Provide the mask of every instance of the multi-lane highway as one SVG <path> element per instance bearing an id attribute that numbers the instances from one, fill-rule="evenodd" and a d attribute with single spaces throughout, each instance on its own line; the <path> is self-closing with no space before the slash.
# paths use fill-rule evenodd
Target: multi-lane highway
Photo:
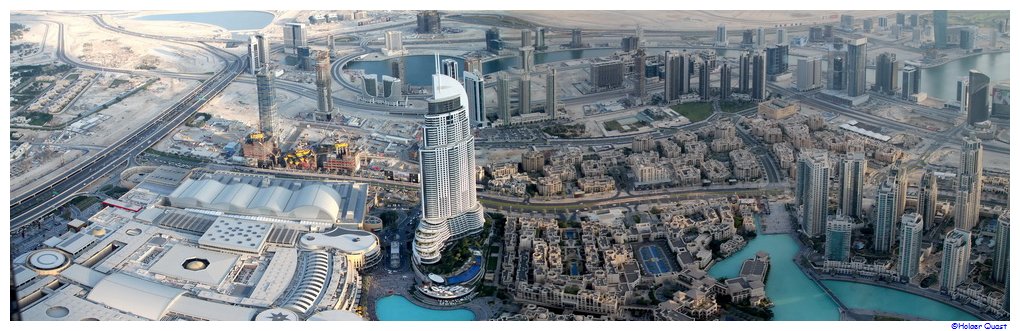
<path id="1" fill-rule="evenodd" d="M 182 123 L 221 91 L 248 66 L 245 58 L 227 62 L 224 68 L 214 74 L 180 100 L 134 132 L 118 140 L 89 160 L 76 166 L 64 173 L 40 184 L 27 193 L 11 200 L 11 229 L 19 228 L 44 216 L 56 207 L 70 200 L 71 196 L 127 162 L 164 137 L 173 129 Z M 58 58 L 65 61 L 69 59 L 64 52 L 63 29 L 61 25 L 57 48 Z M 70 61 L 74 66 L 82 63 Z"/>

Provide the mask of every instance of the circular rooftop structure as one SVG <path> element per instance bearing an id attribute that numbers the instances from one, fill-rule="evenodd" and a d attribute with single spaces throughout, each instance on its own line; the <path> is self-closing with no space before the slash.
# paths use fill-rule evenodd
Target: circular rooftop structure
<path id="1" fill-rule="evenodd" d="M 191 258 L 184 261 L 182 265 L 185 269 L 193 271 L 198 271 L 206 269 L 209 265 L 209 261 L 207 259 L 199 258 Z"/>
<path id="2" fill-rule="evenodd" d="M 39 274 L 48 275 L 56 274 L 69 266 L 70 260 L 68 256 L 64 252 L 54 249 L 43 249 L 32 252 L 28 257 L 26 266 L 38 272 Z"/>
<path id="3" fill-rule="evenodd" d="M 256 316 L 255 321 L 299 321 L 301 320 L 295 312 L 291 310 L 283 308 L 272 308 L 261 312 Z"/>

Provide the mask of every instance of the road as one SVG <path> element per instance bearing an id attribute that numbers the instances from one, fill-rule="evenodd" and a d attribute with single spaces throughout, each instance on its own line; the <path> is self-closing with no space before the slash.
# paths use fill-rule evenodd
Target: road
<path id="1" fill-rule="evenodd" d="M 58 206 L 69 201 L 74 194 L 123 165 L 161 139 L 195 113 L 222 90 L 247 67 L 247 58 L 232 60 L 220 71 L 214 74 L 176 103 L 162 112 L 137 130 L 118 140 L 91 159 L 69 170 L 63 174 L 41 184 L 29 192 L 11 200 L 11 228 L 16 229 L 37 220 L 53 210 L 54 206 Z M 59 23 L 57 52 L 58 58 L 73 65 L 81 64 L 70 60 L 64 52 L 64 27 Z"/>

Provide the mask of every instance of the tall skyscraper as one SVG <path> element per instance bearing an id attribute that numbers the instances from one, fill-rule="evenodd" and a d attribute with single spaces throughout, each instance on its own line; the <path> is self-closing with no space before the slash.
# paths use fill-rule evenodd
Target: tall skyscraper
<path id="1" fill-rule="evenodd" d="M 878 17 L 878 24 L 879 28 L 887 28 L 888 26 L 888 17 L 882 16 L 880 17 Z"/>
<path id="2" fill-rule="evenodd" d="M 970 50 L 974 49 L 975 45 L 975 40 L 976 32 L 973 28 L 969 27 L 965 27 L 960 29 L 959 42 L 960 48 L 964 50 Z"/>
<path id="3" fill-rule="evenodd" d="M 634 59 L 634 67 L 635 89 L 632 96 L 638 100 L 638 104 L 642 104 L 647 95 L 647 84 L 645 76 L 646 66 L 646 54 L 644 49 L 639 49 L 635 52 Z"/>
<path id="4" fill-rule="evenodd" d="M 848 31 L 852 31 L 854 27 L 854 16 L 845 14 L 840 16 L 840 27 L 845 30 Z"/>
<path id="5" fill-rule="evenodd" d="M 518 105 L 519 109 L 518 113 L 522 115 L 531 113 L 531 78 L 529 73 L 526 72 L 521 75 L 519 79 L 518 92 Z"/>
<path id="6" fill-rule="evenodd" d="M 499 53 L 503 46 L 502 41 L 500 37 L 500 32 L 498 28 L 494 26 L 489 29 L 485 31 L 486 46 L 486 50 L 493 53 Z"/>
<path id="7" fill-rule="evenodd" d="M 744 47 L 749 47 L 754 46 L 754 31 L 747 29 L 742 32 L 741 46 Z"/>
<path id="8" fill-rule="evenodd" d="M 525 29 L 521 29 L 521 46 L 519 47 L 523 47 L 534 46 L 533 33 L 533 31 Z"/>
<path id="9" fill-rule="evenodd" d="M 546 99 L 545 110 L 551 120 L 556 118 L 556 109 L 558 101 L 557 95 L 556 74 L 556 68 L 550 68 L 546 76 Z"/>
<path id="10" fill-rule="evenodd" d="M 297 54 L 297 48 L 308 47 L 307 41 L 306 28 L 305 24 L 299 23 L 286 23 L 283 30 L 284 34 L 284 42 L 285 52 L 288 54 Z"/>
<path id="11" fill-rule="evenodd" d="M 916 213 L 904 214 L 901 220 L 901 229 L 899 253 L 899 272 L 901 279 L 908 281 L 918 274 L 921 251 L 921 245 L 923 238 L 923 233 L 924 221 L 920 215 Z"/>
<path id="12" fill-rule="evenodd" d="M 755 43 L 756 47 L 761 48 L 765 47 L 766 43 L 765 36 L 766 38 L 765 28 L 761 27 L 757 27 L 756 32 Z"/>
<path id="13" fill-rule="evenodd" d="M 474 137 L 471 133 L 467 104 L 467 94 L 460 82 L 439 73 L 433 75 L 433 97 L 428 100 L 428 109 L 422 131 L 423 137 L 419 151 L 421 179 L 421 195 L 422 215 L 413 241 L 413 259 L 418 264 L 434 264 L 442 260 L 441 251 L 447 243 L 481 231 L 483 226 L 483 209 L 477 200 L 474 181 L 475 165 Z"/>
<path id="14" fill-rule="evenodd" d="M 322 117 L 326 120 L 331 120 L 333 113 L 333 101 L 331 93 L 331 85 L 332 79 L 330 75 L 330 56 L 324 51 L 316 51 L 315 57 L 316 61 L 316 75 L 317 107 L 316 118 Z"/>
<path id="15" fill-rule="evenodd" d="M 722 63 L 720 70 L 720 99 L 725 100 L 730 98 L 732 86 L 731 78 L 732 71 L 730 68 L 728 63 Z"/>
<path id="16" fill-rule="evenodd" d="M 898 224 L 901 220 L 905 204 L 906 188 L 906 180 L 905 175 L 901 174 L 899 169 L 893 168 L 886 179 L 879 187 L 875 202 L 876 214 L 874 222 L 874 236 L 873 241 L 874 247 L 874 251 L 880 253 L 889 253 L 895 244 Z"/>
<path id="17" fill-rule="evenodd" d="M 954 207 L 955 215 L 954 215 L 956 227 L 968 231 L 978 224 L 980 207 L 983 172 L 983 147 L 980 140 L 972 136 L 964 139 L 960 157 L 960 165 L 957 178 L 956 203 Z"/>
<path id="18" fill-rule="evenodd" d="M 1008 280 L 1009 266 L 1009 254 L 1010 246 L 1009 234 L 1010 228 L 1009 211 L 1007 208 L 999 217 L 995 236 L 996 244 L 993 258 L 994 266 L 992 276 L 993 279 L 999 282 L 1005 282 Z"/>
<path id="19" fill-rule="evenodd" d="M 788 58 L 789 50 L 789 46 L 784 44 L 778 44 L 766 48 L 767 59 L 768 59 L 766 67 L 766 73 L 770 76 L 781 74 L 787 72 L 789 69 L 789 62 Z"/>
<path id="20" fill-rule="evenodd" d="M 990 80 L 988 76 L 976 70 L 969 70 L 969 85 L 967 89 L 967 112 L 968 123 L 973 124 L 989 120 L 989 86 Z"/>
<path id="21" fill-rule="evenodd" d="M 807 149 L 802 152 L 798 161 L 796 194 L 797 200 L 801 207 L 801 224 L 805 233 L 811 237 L 822 235 L 825 228 L 825 223 L 828 212 L 828 200 L 830 165 L 827 151 L 818 149 Z"/>
<path id="22" fill-rule="evenodd" d="M 797 70 L 797 77 L 796 88 L 801 91 L 807 91 L 822 87 L 822 60 L 816 57 L 806 58 L 798 59 Z"/>
<path id="23" fill-rule="evenodd" d="M 440 65 L 440 70 L 441 74 L 445 75 L 454 79 L 455 80 L 460 80 L 459 74 L 461 73 L 459 67 L 459 63 L 454 59 L 442 59 Z"/>
<path id="24" fill-rule="evenodd" d="M 915 66 L 905 66 L 901 71 L 901 99 L 909 100 L 911 95 L 919 93 L 920 77 L 920 72 Z"/>
<path id="25" fill-rule="evenodd" d="M 710 92 L 710 69 L 708 68 L 708 64 L 703 62 L 699 67 L 699 84 L 698 93 L 701 100 L 709 100 L 711 97 Z"/>
<path id="26" fill-rule="evenodd" d="M 842 51 L 834 51 L 829 53 L 829 70 L 828 89 L 830 90 L 841 91 L 846 89 L 847 79 L 846 69 L 847 63 L 847 59 L 846 52 Z"/>
<path id="27" fill-rule="evenodd" d="M 785 28 L 777 28 L 776 32 L 777 38 L 776 44 L 786 44 L 787 40 L 786 39 L 786 32 L 787 32 Z"/>
<path id="28" fill-rule="evenodd" d="M 765 100 L 766 96 L 766 69 L 767 57 L 765 52 L 761 50 L 756 50 L 752 56 L 751 62 L 752 66 L 751 85 L 751 94 L 750 92 L 751 99 L 759 101 Z"/>
<path id="29" fill-rule="evenodd" d="M 682 95 L 689 93 L 690 76 L 689 72 L 688 59 L 690 55 L 686 52 L 680 53 L 676 51 L 666 51 L 664 58 L 665 60 L 665 73 L 664 96 L 664 101 L 669 102 L 679 100 Z"/>
<path id="30" fill-rule="evenodd" d="M 331 34 L 327 34 L 329 35 L 326 35 L 326 44 L 327 50 L 331 56 L 332 55 L 335 54 L 335 42 L 336 40 L 335 35 Z"/>
<path id="31" fill-rule="evenodd" d="M 726 47 L 728 46 L 727 30 L 725 24 L 718 24 L 715 37 L 715 46 Z"/>
<path id="32" fill-rule="evenodd" d="M 250 60 L 249 63 L 252 75 L 256 75 L 258 71 L 263 68 L 267 68 L 270 61 L 270 53 L 271 51 L 269 43 L 266 37 L 262 34 L 256 34 L 249 37 L 248 51 Z"/>
<path id="33" fill-rule="evenodd" d="M 546 31 L 544 27 L 537 27 L 535 34 L 535 44 L 534 46 L 536 50 L 544 50 L 548 48 L 545 41 L 545 35 Z"/>
<path id="34" fill-rule="evenodd" d="M 863 199 L 863 192 L 867 169 L 868 162 L 863 153 L 858 152 L 854 153 L 850 153 L 840 161 L 840 206 L 841 214 L 852 217 L 856 219 L 861 219 L 863 215 L 862 207 Z"/>
<path id="35" fill-rule="evenodd" d="M 895 21 L 896 25 L 903 26 L 907 25 L 906 24 L 906 14 L 904 13 L 896 13 Z"/>
<path id="36" fill-rule="evenodd" d="M 523 71 L 528 72 L 532 72 L 534 65 L 534 47 L 530 46 L 524 46 L 519 48 L 521 65 L 520 67 Z"/>
<path id="37" fill-rule="evenodd" d="M 948 14 L 946 10 L 933 10 L 933 21 L 934 31 L 935 47 L 938 49 L 943 49 L 947 48 L 947 43 L 948 37 L 947 33 L 948 21 Z M 897 17 L 898 21 L 899 17 Z"/>
<path id="38" fill-rule="evenodd" d="M 918 205 L 917 210 L 925 221 L 926 229 L 930 229 L 933 227 L 935 218 L 938 193 L 937 181 L 933 170 L 928 169 L 922 176 L 918 186 Z"/>
<path id="39" fill-rule="evenodd" d="M 474 72 L 464 71 L 463 75 L 464 79 L 463 80 L 467 95 L 468 101 L 468 109 L 470 113 L 472 127 L 481 127 L 486 121 L 485 100 L 484 93 L 485 89 L 484 82 L 484 76 L 478 74 Z"/>
<path id="40" fill-rule="evenodd" d="M 871 33 L 872 31 L 874 22 L 872 18 L 866 18 L 862 20 L 862 30 L 866 33 Z"/>
<path id="41" fill-rule="evenodd" d="M 275 119 L 277 111 L 277 106 L 275 101 L 276 95 L 273 81 L 274 77 L 268 68 L 263 68 L 256 73 L 256 81 L 257 99 L 259 118 L 259 126 L 262 133 L 275 137 Z"/>
<path id="42" fill-rule="evenodd" d="M 497 75 L 497 97 L 499 113 L 499 119 L 502 121 L 503 125 L 510 125 L 511 123 L 510 90 L 510 76 L 505 72 L 499 72 Z"/>
<path id="43" fill-rule="evenodd" d="M 441 33 L 441 17 L 438 11 L 434 10 L 425 10 L 417 13 L 417 26 L 415 32 L 423 34 L 437 34 Z"/>
<path id="44" fill-rule="evenodd" d="M 875 83 L 872 89 L 889 95 L 894 95 L 896 90 L 898 87 L 897 81 L 899 74 L 899 64 L 894 53 L 883 52 L 876 57 Z"/>
<path id="45" fill-rule="evenodd" d="M 751 73 L 752 69 L 750 52 L 745 51 L 741 53 L 739 58 L 738 79 L 738 87 L 740 92 L 744 94 L 750 94 L 751 84 Z"/>
<path id="46" fill-rule="evenodd" d="M 866 90 L 867 38 L 857 38 L 847 41 L 847 64 L 846 68 L 847 84 L 847 94 L 851 97 L 856 97 L 865 94 Z"/>
<path id="47" fill-rule="evenodd" d="M 832 216 L 825 225 L 826 230 L 825 245 L 825 250 L 824 252 L 826 260 L 837 261 L 849 261 L 850 255 L 852 224 L 849 220 L 842 216 Z"/>
<path id="48" fill-rule="evenodd" d="M 941 270 L 939 279 L 940 281 L 940 289 L 946 293 L 953 293 L 957 287 L 967 279 L 967 275 L 969 271 L 970 258 L 972 245 L 970 231 L 957 228 L 946 235 L 943 246 Z"/>

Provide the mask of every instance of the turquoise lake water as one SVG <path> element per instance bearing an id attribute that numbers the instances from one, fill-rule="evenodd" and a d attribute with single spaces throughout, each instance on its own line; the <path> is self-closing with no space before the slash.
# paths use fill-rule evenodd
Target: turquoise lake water
<path id="1" fill-rule="evenodd" d="M 381 321 L 470 321 L 475 319 L 474 313 L 467 309 L 445 310 L 437 310 L 425 308 L 417 305 L 402 296 L 396 295 L 392 295 L 379 299 L 376 303 L 375 311 L 377 318 Z"/>
<path id="2" fill-rule="evenodd" d="M 830 280 L 823 280 L 822 283 L 828 288 L 846 305 L 851 308 L 860 309 L 877 310 L 915 316 L 928 320 L 945 321 L 963 321 L 978 320 L 975 316 L 940 302 L 916 295 L 879 286 L 844 281 Z"/>
<path id="3" fill-rule="evenodd" d="M 136 19 L 142 20 L 163 21 L 174 21 L 193 22 L 209 24 L 219 26 L 231 31 L 244 30 L 252 30 L 261 29 L 271 23 L 275 17 L 273 14 L 261 11 L 217 11 L 215 12 L 204 12 L 161 14 L 137 17 Z"/>

